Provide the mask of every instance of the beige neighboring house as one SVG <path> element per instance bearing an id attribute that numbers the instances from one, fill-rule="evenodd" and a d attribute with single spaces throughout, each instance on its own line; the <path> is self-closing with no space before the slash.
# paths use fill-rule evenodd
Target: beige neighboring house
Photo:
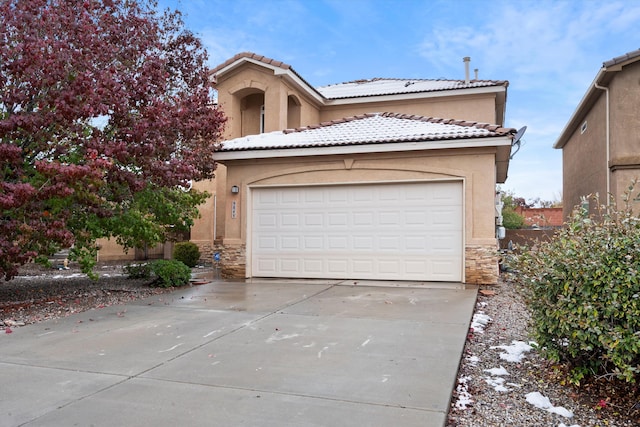
<path id="1" fill-rule="evenodd" d="M 495 193 L 497 183 L 505 183 L 515 129 L 503 129 L 508 82 L 470 79 L 467 60 L 464 80 L 371 79 L 313 88 L 290 65 L 251 53 L 240 53 L 211 71 L 220 106 L 228 117 L 225 140 L 217 158 L 219 165 L 215 181 L 195 184 L 215 195 L 201 210 L 202 216 L 191 230 L 191 240 L 199 245 L 208 260 L 219 253 L 222 271 L 225 276 L 338 279 L 437 281 L 496 284 L 498 278 Z"/>
<path id="2" fill-rule="evenodd" d="M 555 144 L 554 148 L 562 149 L 563 163 L 563 216 L 568 217 L 575 206 L 583 204 L 583 197 L 598 193 L 602 204 L 608 201 L 607 195 L 611 194 L 618 204 L 622 204 L 622 197 L 633 180 L 640 178 L 640 49 L 604 62 Z M 595 212 L 596 207 L 592 201 L 589 206 L 591 214 Z"/>

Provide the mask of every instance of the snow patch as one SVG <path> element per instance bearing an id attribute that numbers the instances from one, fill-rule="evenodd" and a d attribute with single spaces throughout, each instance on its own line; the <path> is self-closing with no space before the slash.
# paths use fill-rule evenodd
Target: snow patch
<path id="1" fill-rule="evenodd" d="M 562 416 L 566 418 L 572 418 L 574 414 L 570 411 L 563 407 L 559 406 L 557 407 L 552 405 L 548 397 L 545 396 L 538 392 L 532 392 L 525 395 L 526 401 L 532 405 L 537 408 L 542 409 L 548 412 L 557 414 Z"/>
<path id="2" fill-rule="evenodd" d="M 471 326 L 474 332 L 483 333 L 488 323 L 492 321 L 491 317 L 482 312 L 477 312 L 479 313 L 474 314 L 472 321 Z"/>
<path id="3" fill-rule="evenodd" d="M 468 390 L 468 382 L 471 378 L 470 376 L 466 376 L 458 379 L 458 385 L 456 386 L 456 390 L 458 398 L 455 403 L 455 408 L 460 410 L 464 410 L 471 406 L 474 402 L 471 395 Z"/>
<path id="4" fill-rule="evenodd" d="M 483 371 L 488 373 L 492 376 L 508 376 L 509 374 L 507 370 L 504 367 L 500 366 L 501 367 L 497 368 L 486 369 Z"/>
<path id="5" fill-rule="evenodd" d="M 510 391 L 510 389 L 504 386 L 505 379 L 500 377 L 485 377 L 485 381 L 489 386 L 493 387 L 496 392 L 505 392 Z"/>
<path id="6" fill-rule="evenodd" d="M 521 361 L 525 357 L 525 353 L 530 351 L 534 348 L 532 346 L 522 341 L 517 341 L 513 340 L 511 345 L 491 346 L 490 349 L 501 349 L 506 351 L 500 354 L 500 358 L 508 362 L 517 363 Z"/>
<path id="7" fill-rule="evenodd" d="M 480 362 L 480 358 L 474 355 L 466 357 L 466 359 L 470 364 L 475 366 L 476 365 Z"/>

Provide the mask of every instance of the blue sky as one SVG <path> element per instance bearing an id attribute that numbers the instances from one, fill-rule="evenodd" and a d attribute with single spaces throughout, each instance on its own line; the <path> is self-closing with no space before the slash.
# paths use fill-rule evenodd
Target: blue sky
<path id="1" fill-rule="evenodd" d="M 288 63 L 312 85 L 319 86 L 372 77 L 445 79 L 464 79 L 463 57 L 471 56 L 471 70 L 479 68 L 479 79 L 509 80 L 505 126 L 515 128 L 528 127 L 522 148 L 511 161 L 508 180 L 503 188 L 527 199 L 560 200 L 562 192 L 562 154 L 552 146 L 604 62 L 615 57 L 640 48 L 640 1 L 593 1 L 401 0 L 159 0 L 159 7 L 177 9 L 183 12 L 186 26 L 202 39 L 209 54 L 210 65 L 215 66 L 241 51 L 250 51 Z"/>

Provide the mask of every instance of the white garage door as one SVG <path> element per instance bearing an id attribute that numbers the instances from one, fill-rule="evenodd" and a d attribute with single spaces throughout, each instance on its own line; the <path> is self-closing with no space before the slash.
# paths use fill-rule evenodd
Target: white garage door
<path id="1" fill-rule="evenodd" d="M 349 185 L 257 188 L 252 191 L 251 240 L 251 275 L 257 277 L 323 278 L 354 279 L 440 281 L 462 281 L 462 229 L 463 225 L 462 186 L 460 182 Z"/>

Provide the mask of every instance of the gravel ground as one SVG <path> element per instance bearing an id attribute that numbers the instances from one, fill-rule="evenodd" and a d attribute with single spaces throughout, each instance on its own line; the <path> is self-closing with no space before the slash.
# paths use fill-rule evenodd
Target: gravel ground
<path id="1" fill-rule="evenodd" d="M 527 350 L 530 342 L 527 309 L 513 284 L 502 280 L 499 285 L 481 289 L 459 372 L 457 389 L 453 394 L 447 427 L 550 426 L 594 426 L 623 427 L 640 425 L 640 393 L 634 386 L 623 389 L 608 382 L 588 384 L 579 389 L 563 383 L 563 368 L 549 363 L 534 348 Z M 79 312 L 124 303 L 174 290 L 149 287 L 149 280 L 131 280 L 126 278 L 120 265 L 101 264 L 95 269 L 100 277 L 97 281 L 90 280 L 76 268 L 56 270 L 35 266 L 23 267 L 20 276 L 11 281 L 0 283 L 0 333 L 9 333 L 15 328 L 49 319 L 64 317 Z M 521 357 L 520 361 L 507 361 L 516 357 Z"/>
<path id="2" fill-rule="evenodd" d="M 120 264 L 103 264 L 97 265 L 96 272 L 100 276 L 97 281 L 91 280 L 73 265 L 67 270 L 50 269 L 37 265 L 29 265 L 21 268 L 20 275 L 12 280 L 0 282 L 0 332 L 7 332 L 14 328 L 50 319 L 64 317 L 91 309 L 99 309 L 112 305 L 121 304 L 153 295 L 171 292 L 172 288 L 151 287 L 149 279 L 137 280 L 127 279 Z"/>
<path id="3" fill-rule="evenodd" d="M 502 280 L 498 286 L 484 288 L 479 294 L 474 319 L 466 345 L 458 376 L 458 385 L 453 397 L 447 427 L 460 426 L 476 427 L 489 426 L 619 426 L 640 426 L 640 395 L 635 387 L 602 381 L 584 385 L 580 388 L 564 384 L 563 367 L 554 365 L 544 359 L 534 347 L 527 352 L 525 345 L 530 343 L 529 314 L 523 301 L 514 284 Z M 544 410 L 528 402 L 527 397 L 541 407 L 547 397 L 551 406 Z M 523 357 L 520 361 L 507 361 L 517 356 Z M 502 356 L 507 350 L 511 350 L 511 356 Z"/>

